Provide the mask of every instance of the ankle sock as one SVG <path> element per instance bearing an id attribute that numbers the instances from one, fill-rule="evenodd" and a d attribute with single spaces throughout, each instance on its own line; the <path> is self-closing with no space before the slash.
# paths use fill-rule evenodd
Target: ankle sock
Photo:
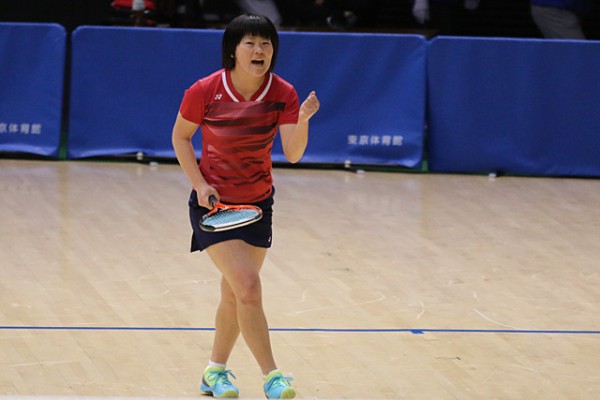
<path id="1" fill-rule="evenodd" d="M 219 367 L 225 369 L 226 369 L 226 364 L 217 363 L 212 361 L 213 360 L 209 360 L 208 365 L 208 367 Z"/>

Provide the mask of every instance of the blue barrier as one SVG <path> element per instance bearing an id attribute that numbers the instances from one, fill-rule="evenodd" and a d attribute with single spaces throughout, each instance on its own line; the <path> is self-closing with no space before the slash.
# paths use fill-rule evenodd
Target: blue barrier
<path id="1" fill-rule="evenodd" d="M 131 28 L 81 27 L 72 33 L 72 62 L 69 131 L 67 154 L 69 158 L 116 155 L 140 152 L 159 157 L 173 157 L 170 134 L 185 89 L 201 76 L 207 74 L 220 67 L 220 32 L 207 30 L 154 29 Z"/>
<path id="2" fill-rule="evenodd" d="M 468 173 L 495 172 L 532 175 L 600 176 L 600 42 L 439 37 L 430 43 L 428 58 L 428 110 L 429 132 L 428 143 L 430 171 Z"/>
<path id="3" fill-rule="evenodd" d="M 428 158 L 430 171 L 468 173 L 498 172 L 533 175 L 600 176 L 600 119 L 597 114 L 600 103 L 600 46 L 599 42 L 439 37 L 428 43 L 417 35 L 305 33 L 282 32 L 280 51 L 276 72 L 295 85 L 302 101 L 312 89 L 318 92 L 323 107 L 311 122 L 311 138 L 303 162 L 336 164 L 348 161 L 356 164 L 418 166 L 422 156 L 426 97 L 428 117 Z M 150 156 L 174 157 L 169 135 L 184 91 L 197 79 L 220 68 L 220 46 L 222 31 L 91 27 L 82 27 L 74 31 L 69 115 L 68 158 L 119 155 L 142 151 Z M 66 33 L 58 24 L 0 24 L 0 151 L 57 156 L 60 139 Z M 273 161 L 284 161 L 278 138 L 273 153 Z M 201 143 L 199 134 L 196 143 L 199 156 Z"/>
<path id="4" fill-rule="evenodd" d="M 57 24 L 38 24 L 0 23 L 0 151 L 9 152 L 20 152 L 52 157 L 57 157 L 60 144 L 62 103 L 64 77 L 64 72 L 66 41 L 66 30 Z"/>
<path id="5" fill-rule="evenodd" d="M 347 160 L 356 163 L 416 166 L 421 161 L 425 105 L 425 88 L 426 40 L 419 36 L 291 33 L 280 33 L 280 49 L 275 72 L 295 85 L 302 101 L 312 89 L 317 91 L 323 107 L 311 122 L 311 138 L 303 162 L 316 163 L 342 163 Z M 68 154 L 70 158 L 125 154 L 140 151 L 152 156 L 173 157 L 170 134 L 184 90 L 196 80 L 220 68 L 222 31 L 195 30 L 81 27 L 73 33 L 73 47 Z M 272 160 L 284 160 L 280 144 L 275 143 Z M 202 142 L 195 142 L 198 151 Z"/>
<path id="6" fill-rule="evenodd" d="M 322 107 L 312 120 L 309 144 L 303 162 L 312 163 L 342 163 L 349 161 L 356 164 L 416 166 L 421 162 L 424 142 L 426 64 L 427 42 L 423 37 L 413 35 L 336 34 L 284 33 L 281 37 L 278 71 L 295 85 L 302 101 L 311 90 L 316 90 Z M 284 159 L 279 146 L 274 146 L 273 159 L 278 162 Z"/>

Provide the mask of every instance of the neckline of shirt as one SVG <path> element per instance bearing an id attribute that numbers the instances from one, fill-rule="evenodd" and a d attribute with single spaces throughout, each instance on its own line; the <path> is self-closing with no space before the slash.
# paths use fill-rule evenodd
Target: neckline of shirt
<path id="1" fill-rule="evenodd" d="M 227 93 L 231 99 L 235 102 L 242 102 L 243 98 L 235 89 L 231 81 L 230 70 L 224 70 L 221 75 L 223 84 Z M 257 102 L 262 101 L 268 92 L 271 86 L 273 78 L 273 74 L 269 71 L 268 78 L 269 79 L 265 79 L 263 83 L 259 89 L 252 97 L 249 101 L 253 101 Z"/>

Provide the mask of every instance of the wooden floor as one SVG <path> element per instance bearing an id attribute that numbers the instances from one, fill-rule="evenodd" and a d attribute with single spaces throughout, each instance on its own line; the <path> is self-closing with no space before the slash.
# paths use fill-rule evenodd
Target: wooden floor
<path id="1" fill-rule="evenodd" d="M 439 175 L 415 173 L 388 173 L 293 169 L 276 169 L 275 236 L 263 272 L 265 301 L 276 358 L 282 370 L 293 375 L 300 399 L 600 399 L 600 180 Z M 165 164 L 34 161 L 2 159 L 0 167 L 0 398 L 87 397 L 204 398 L 197 387 L 210 350 L 219 276 L 205 253 L 188 253 L 190 230 L 187 217 L 188 183 L 177 165 Z M 242 340 L 229 363 L 243 398 L 263 398 L 259 370 Z"/>

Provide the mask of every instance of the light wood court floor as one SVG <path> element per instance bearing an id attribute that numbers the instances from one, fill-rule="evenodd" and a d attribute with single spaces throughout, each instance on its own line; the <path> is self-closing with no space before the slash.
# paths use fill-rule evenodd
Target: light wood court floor
<path id="1" fill-rule="evenodd" d="M 600 399 L 600 180 L 471 176 L 294 169 L 275 169 L 276 194 L 274 243 L 263 269 L 265 301 L 276 358 L 282 370 L 294 375 L 299 399 Z M 0 167 L 0 395 L 10 399 L 23 396 L 204 398 L 197 387 L 211 348 L 219 277 L 206 254 L 189 254 L 190 229 L 187 217 L 188 183 L 177 165 L 169 164 L 34 161 L 2 159 Z M 259 371 L 244 343 L 240 341 L 228 366 L 234 371 L 243 398 L 263 398 Z"/>

